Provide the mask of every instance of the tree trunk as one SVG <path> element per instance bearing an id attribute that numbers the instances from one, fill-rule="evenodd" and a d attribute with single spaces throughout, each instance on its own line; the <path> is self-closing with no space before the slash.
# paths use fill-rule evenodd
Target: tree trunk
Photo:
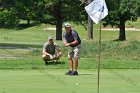
<path id="1" fill-rule="evenodd" d="M 60 19 L 58 19 L 56 25 L 56 40 L 62 40 L 62 20 Z"/>
<path id="2" fill-rule="evenodd" d="M 89 40 L 93 39 L 93 22 L 89 16 L 88 17 L 88 38 Z"/>
<path id="3" fill-rule="evenodd" d="M 56 7 L 56 14 L 57 18 L 56 27 L 56 40 L 62 40 L 62 21 L 61 8 L 62 3 L 61 0 L 59 0 L 58 7 Z"/>
<path id="4" fill-rule="evenodd" d="M 89 15 L 88 18 L 88 38 L 89 40 L 93 39 L 93 22 L 90 17 Z M 88 0 L 87 2 L 89 5 L 92 1 L 93 0 Z"/>
<path id="5" fill-rule="evenodd" d="M 28 27 L 30 24 L 30 19 L 28 17 L 27 22 Z"/>
<path id="6" fill-rule="evenodd" d="M 119 29 L 120 27 L 119 38 L 118 40 L 122 41 L 126 40 L 125 31 L 125 21 L 123 17 L 120 17 L 120 25 Z"/>

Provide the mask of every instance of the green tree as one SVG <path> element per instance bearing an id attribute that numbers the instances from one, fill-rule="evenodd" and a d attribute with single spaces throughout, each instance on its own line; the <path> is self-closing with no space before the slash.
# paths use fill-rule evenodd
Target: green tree
<path id="1" fill-rule="evenodd" d="M 139 4 L 138 0 L 106 0 L 107 5 L 109 10 L 109 15 L 105 19 L 106 23 L 105 21 L 104 26 L 111 24 L 112 26 L 117 25 L 120 29 L 118 41 L 119 40 L 121 41 L 126 40 L 125 31 L 125 22 L 128 20 L 132 21 L 136 21 L 136 20 L 138 16 L 138 11 L 137 13 L 139 5 Z"/>
<path id="2" fill-rule="evenodd" d="M 138 16 L 140 16 L 140 7 L 139 5 L 138 12 Z M 139 2 L 140 5 L 140 0 L 138 0 Z"/>
<path id="3" fill-rule="evenodd" d="M 82 6 L 82 2 L 79 0 L 46 0 L 46 13 L 47 11 L 46 15 L 47 17 L 45 18 L 49 18 L 48 23 L 55 24 L 56 26 L 56 39 L 58 40 L 62 40 L 62 26 L 63 22 L 68 21 L 78 22 L 82 22 L 82 21 L 84 18 L 81 13 L 82 13 L 84 9 L 84 8 L 80 6 Z"/>
<path id="4" fill-rule="evenodd" d="M 27 20 L 27 24 L 30 25 L 30 21 L 34 20 L 32 21 L 38 21 L 43 20 L 40 18 L 43 18 L 44 11 L 41 10 L 44 10 L 45 7 L 44 2 L 43 0 L 27 0 L 29 1 L 25 0 L 16 0 L 15 3 L 14 8 L 18 17 L 19 17 L 19 19 Z"/>
<path id="5" fill-rule="evenodd" d="M 11 6 L 15 3 L 13 1 L 7 0 L 0 0 L 0 27 L 6 26 L 7 27 L 11 27 L 15 26 L 18 22 L 18 20 L 19 22 L 18 17 L 16 17 L 16 14 L 14 8 Z"/>
<path id="6" fill-rule="evenodd" d="M 1 0 L 0 3 L 0 23 L 3 24 L 10 25 L 15 24 L 17 25 L 19 20 L 21 19 L 26 20 L 27 20 L 27 24 L 29 25 L 31 20 L 35 21 L 39 21 L 43 20 L 43 17 L 44 11 L 43 11 L 45 7 L 45 4 L 43 0 Z"/>

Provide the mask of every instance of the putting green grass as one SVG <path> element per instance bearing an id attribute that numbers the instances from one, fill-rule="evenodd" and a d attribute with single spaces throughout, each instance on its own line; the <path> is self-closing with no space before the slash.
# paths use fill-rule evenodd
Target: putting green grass
<path id="1" fill-rule="evenodd" d="M 38 70 L 0 70 L 0 93 L 97 93 L 97 70 L 93 69 L 94 70 L 89 70 L 87 69 L 83 70 L 79 69 L 79 75 L 77 76 L 68 76 L 64 75 L 64 71 L 65 73 L 66 69 L 58 69 L 60 70 L 54 69 L 40 69 Z M 103 69 L 101 70 L 100 87 L 100 93 L 140 93 L 140 69 L 116 69 L 118 70 L 113 69 L 107 70 L 109 69 Z"/>

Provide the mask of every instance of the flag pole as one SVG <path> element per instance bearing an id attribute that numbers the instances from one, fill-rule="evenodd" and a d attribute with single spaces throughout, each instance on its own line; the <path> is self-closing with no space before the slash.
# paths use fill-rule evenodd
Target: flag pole
<path id="1" fill-rule="evenodd" d="M 100 56 L 101 44 L 101 21 L 100 24 L 100 30 L 99 28 L 100 32 L 99 30 L 100 35 L 99 33 L 99 38 L 98 51 L 98 81 L 97 85 L 98 89 L 97 88 L 97 93 L 99 93 L 100 85 Z"/>

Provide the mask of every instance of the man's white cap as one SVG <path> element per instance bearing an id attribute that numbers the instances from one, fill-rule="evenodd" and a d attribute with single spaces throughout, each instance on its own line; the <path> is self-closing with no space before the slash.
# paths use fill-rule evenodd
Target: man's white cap
<path id="1" fill-rule="evenodd" d="M 68 23 L 66 23 L 65 22 L 64 27 L 70 27 L 72 26 Z"/>
<path id="2" fill-rule="evenodd" d="M 49 40 L 53 39 L 53 37 L 51 36 L 49 36 L 48 39 Z"/>

